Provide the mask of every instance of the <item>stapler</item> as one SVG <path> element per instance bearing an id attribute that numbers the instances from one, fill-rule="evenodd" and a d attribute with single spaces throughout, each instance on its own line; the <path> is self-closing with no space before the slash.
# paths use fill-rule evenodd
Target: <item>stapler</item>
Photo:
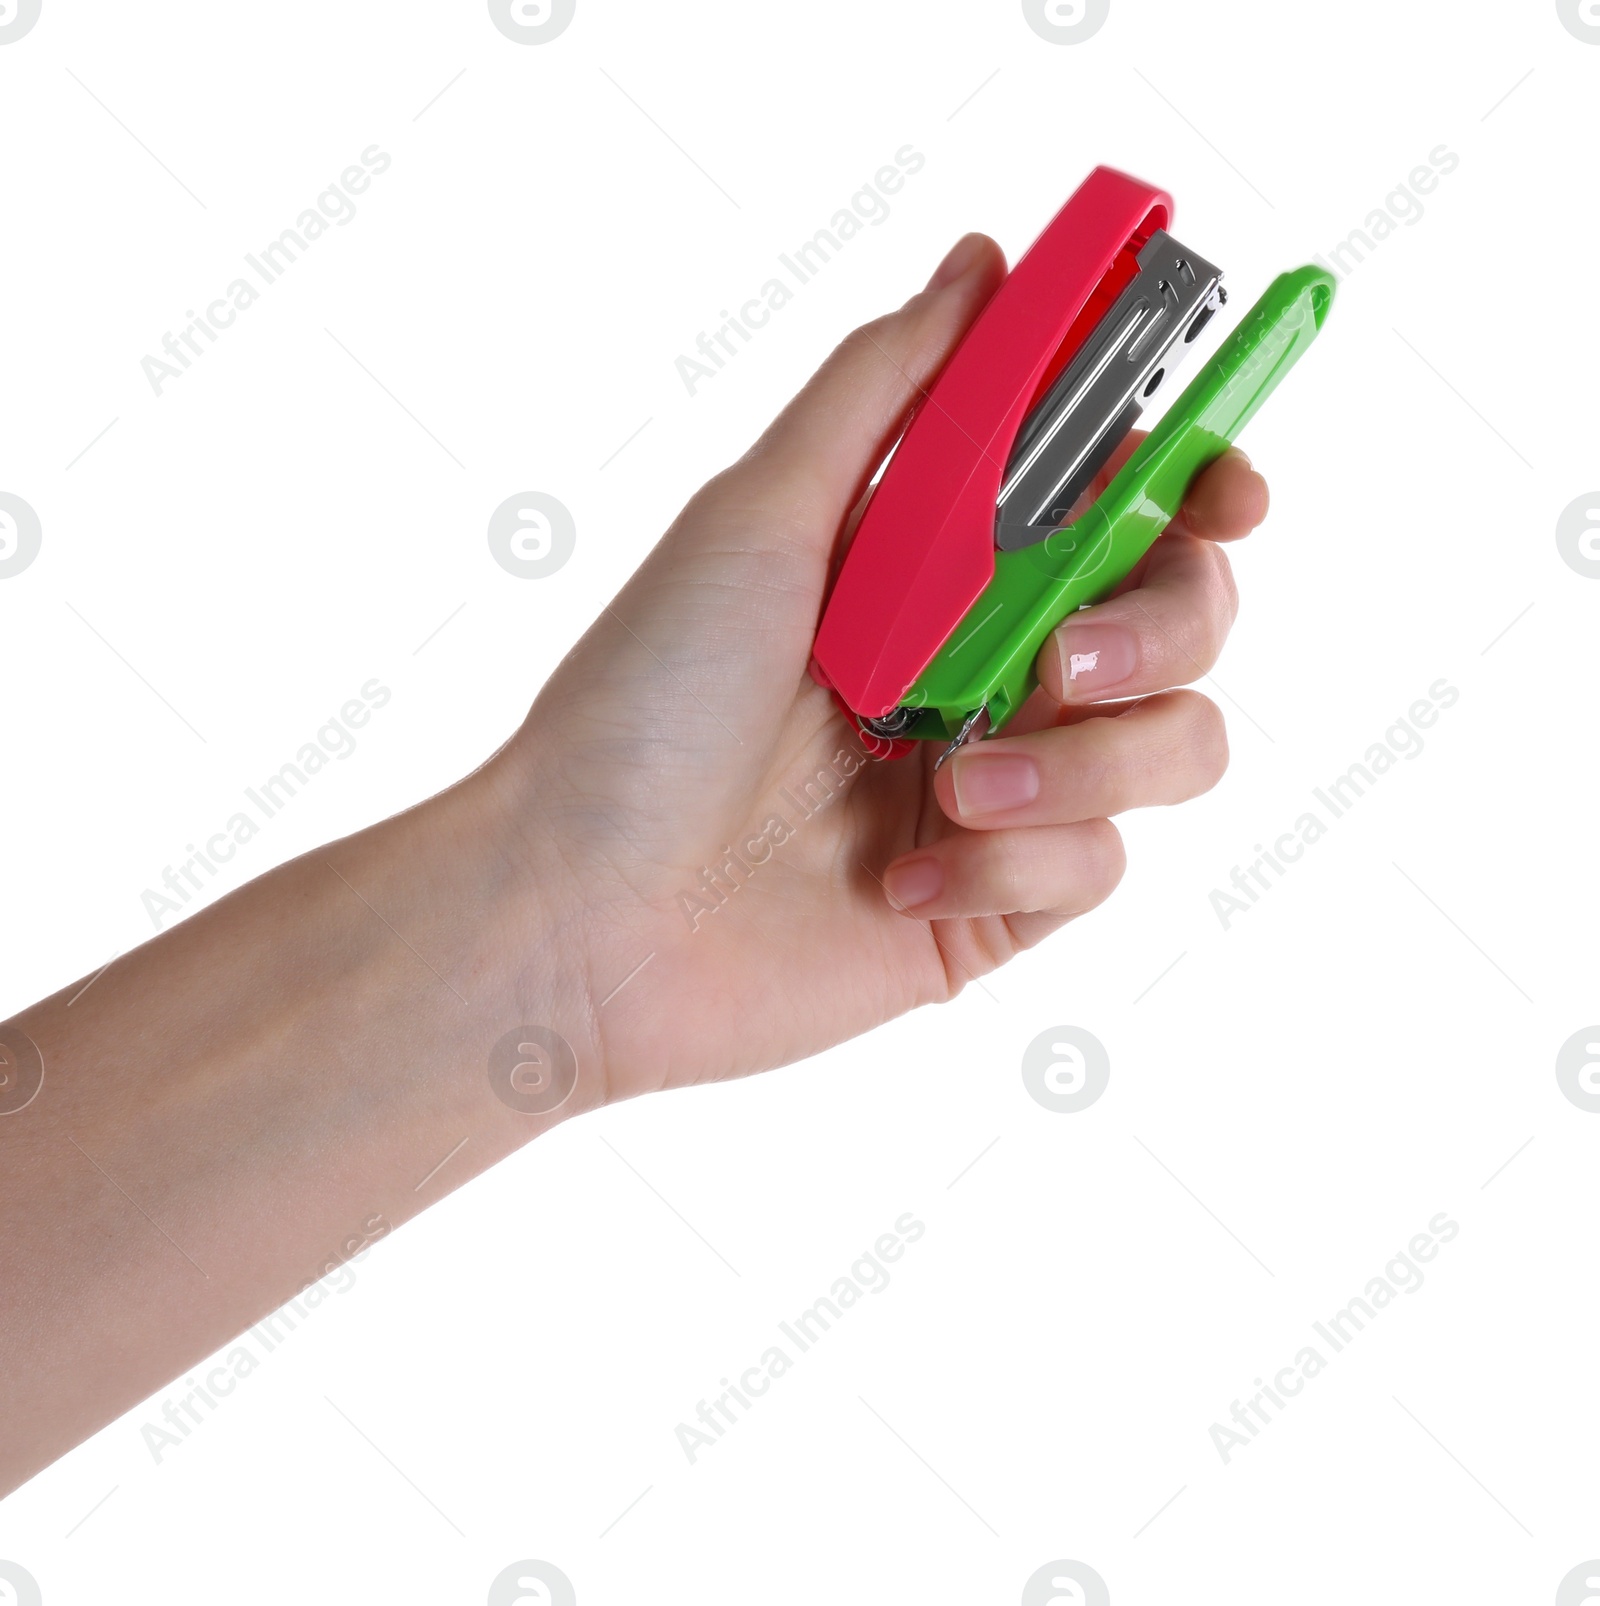
<path id="1" fill-rule="evenodd" d="M 1004 280 L 910 416 L 871 494 L 824 610 L 813 650 L 811 676 L 831 690 L 873 757 L 897 758 L 930 741 L 944 744 L 936 768 L 962 744 L 1001 728 L 1035 688 L 1034 659 L 1051 632 L 1073 611 L 1111 596 L 1177 513 L 1195 475 L 1224 452 L 1316 336 L 1333 301 L 1335 279 L 1319 267 L 1302 268 L 1277 278 L 1096 498 L 1088 498 L 1097 476 L 1226 299 L 1221 271 L 1170 235 L 1171 196 L 1114 169 L 1095 168 Z"/>

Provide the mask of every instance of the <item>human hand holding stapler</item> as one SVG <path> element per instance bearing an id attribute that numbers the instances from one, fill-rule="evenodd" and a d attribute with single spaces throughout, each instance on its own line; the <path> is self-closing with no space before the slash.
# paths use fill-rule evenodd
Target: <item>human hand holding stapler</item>
<path id="1" fill-rule="evenodd" d="M 1266 485 L 1230 440 L 1317 332 L 1332 285 L 1312 269 L 1279 280 L 1147 437 L 1129 426 L 1221 298 L 1217 271 L 1170 238 L 1168 198 L 1121 175 L 1097 170 L 1009 278 L 994 242 L 969 234 L 903 308 L 851 334 L 746 455 L 702 489 L 560 667 L 511 741 L 470 777 L 405 813 L 276 869 L 0 1026 L 0 1348 L 0 1491 L 15 1485 L 304 1287 L 374 1213 L 393 1226 L 568 1115 L 635 1094 L 763 1070 L 805 1057 L 921 1004 L 944 999 L 1108 896 L 1124 868 L 1113 815 L 1205 792 L 1227 763 L 1221 715 L 1187 684 L 1211 669 L 1234 617 L 1236 596 L 1223 547 L 1265 517 Z"/>

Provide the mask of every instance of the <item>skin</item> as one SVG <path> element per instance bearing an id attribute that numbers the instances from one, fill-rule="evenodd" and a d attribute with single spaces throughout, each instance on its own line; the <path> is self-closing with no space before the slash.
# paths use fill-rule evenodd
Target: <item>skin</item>
<path id="1" fill-rule="evenodd" d="M 639 1093 L 751 1073 L 807 1057 L 916 1006 L 945 999 L 1109 896 L 1125 863 L 1111 815 L 1202 794 L 1223 774 L 1227 742 L 1217 707 L 1183 685 L 1210 670 L 1234 617 L 1237 599 L 1223 547 L 1266 516 L 1267 487 L 1242 454 L 1231 451 L 1195 482 L 1182 514 L 1115 598 L 1072 619 L 1040 654 L 1040 690 L 1002 737 L 964 750 L 935 776 L 929 749 L 894 764 L 859 764 L 850 731 L 805 670 L 827 582 L 878 462 L 1005 270 L 994 242 L 970 235 L 902 309 L 850 335 L 748 453 L 699 492 L 555 674 L 515 736 L 476 773 L 404 814 L 282 866 L 15 1018 L 47 1066 L 40 1094 L 0 1121 L 0 1492 L 15 1486 L 338 1265 L 381 1226 L 385 1232 L 563 1118 Z M 550 1027 L 570 1046 L 576 1083 L 557 1109 L 525 1114 L 497 1096 L 490 1050 L 526 1026 Z M 777 816 L 794 829 L 748 872 L 702 879 Z M 836 797 L 807 817 L 794 799 L 831 770 Z"/>

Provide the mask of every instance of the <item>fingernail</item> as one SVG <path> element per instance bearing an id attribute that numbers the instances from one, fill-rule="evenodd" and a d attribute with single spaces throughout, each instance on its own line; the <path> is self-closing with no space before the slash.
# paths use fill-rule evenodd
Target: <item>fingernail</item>
<path id="1" fill-rule="evenodd" d="M 885 872 L 884 881 L 891 903 L 901 910 L 909 910 L 931 901 L 941 893 L 944 883 L 944 874 L 940 862 L 934 857 L 926 856 L 908 860 L 893 866 Z"/>
<path id="2" fill-rule="evenodd" d="M 1126 626 L 1113 623 L 1069 623 L 1056 631 L 1055 639 L 1064 696 L 1073 699 L 1118 685 L 1134 674 L 1138 661 L 1138 643 L 1134 632 Z"/>
<path id="3" fill-rule="evenodd" d="M 962 277 L 976 264 L 983 248 L 983 236 L 970 232 L 961 238 L 950 250 L 936 269 L 927 286 L 929 290 L 942 289 L 954 283 Z"/>
<path id="4" fill-rule="evenodd" d="M 1040 773 L 1035 759 L 1025 754 L 974 750 L 956 757 L 952 764 L 955 798 L 958 810 L 965 817 L 997 813 L 1025 806 L 1039 796 Z"/>

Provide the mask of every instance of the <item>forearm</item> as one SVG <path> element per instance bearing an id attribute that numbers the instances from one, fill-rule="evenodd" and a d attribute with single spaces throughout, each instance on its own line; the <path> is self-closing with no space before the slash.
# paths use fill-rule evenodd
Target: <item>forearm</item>
<path id="1" fill-rule="evenodd" d="M 86 988 L 82 980 L 15 1018 L 44 1056 L 44 1085 L 25 1108 L 0 1120 L 0 1411 L 0 1493 L 16 1484 L 333 1268 L 362 1242 L 389 1229 L 598 1095 L 586 1077 L 556 1112 L 527 1114 L 496 1098 L 488 1073 L 489 1050 L 510 1029 L 560 1020 L 580 1051 L 588 1001 L 550 957 L 568 947 L 530 884 L 537 874 L 502 829 L 491 782 L 468 783 L 407 814 L 281 867 L 113 964 Z"/>
<path id="2" fill-rule="evenodd" d="M 970 237 L 903 309 L 845 342 L 753 451 L 694 497 L 648 561 L 558 669 L 516 738 L 469 781 L 405 815 L 280 869 L 18 1018 L 46 1060 L 43 1090 L 25 1106 L 0 1085 L 0 1486 L 12 1486 L 323 1275 L 330 1266 L 563 1117 L 611 1099 L 747 1073 L 804 1058 L 920 1004 L 944 999 L 1108 896 L 1123 865 L 1110 815 L 1203 792 L 1227 760 L 1219 713 L 1206 699 L 1170 688 L 1209 669 L 1233 616 L 1233 587 L 1216 541 L 1244 535 L 1265 512 L 1265 485 L 1238 453 L 1212 464 L 1185 503 L 1185 524 L 1154 547 L 1137 590 L 1070 621 L 1041 659 L 1034 721 L 955 755 L 936 777 L 923 757 L 870 765 L 806 667 L 824 584 L 842 528 L 916 400 L 996 289 L 1004 266 L 993 243 Z M 570 1089 L 537 1084 L 552 1030 L 569 1045 Z"/>

